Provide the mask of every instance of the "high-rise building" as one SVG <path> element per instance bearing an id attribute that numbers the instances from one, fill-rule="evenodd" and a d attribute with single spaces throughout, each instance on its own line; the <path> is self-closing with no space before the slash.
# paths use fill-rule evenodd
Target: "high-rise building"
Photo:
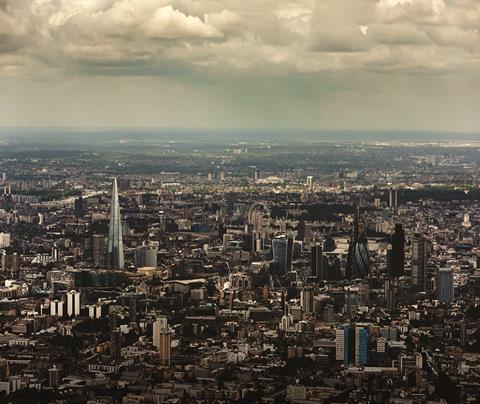
<path id="1" fill-rule="evenodd" d="M 308 315 L 312 314 L 314 310 L 314 292 L 313 288 L 309 287 L 306 287 L 302 289 L 300 296 L 300 303 L 302 308 L 303 314 Z"/>
<path id="2" fill-rule="evenodd" d="M 15 272 L 19 270 L 20 267 L 19 262 L 19 256 L 16 252 L 12 254 L 11 259 L 11 270 Z"/>
<path id="3" fill-rule="evenodd" d="M 347 366 L 355 361 L 355 328 L 350 325 L 341 325 L 336 331 L 336 360 L 343 361 L 344 365 Z"/>
<path id="4" fill-rule="evenodd" d="M 357 326 L 355 329 L 355 366 L 363 366 L 367 364 L 368 342 L 368 331 L 365 327 Z"/>
<path id="5" fill-rule="evenodd" d="M 384 283 L 384 295 L 387 309 L 392 310 L 394 310 L 396 306 L 395 293 L 395 283 L 393 279 L 388 276 L 385 276 Z"/>
<path id="6" fill-rule="evenodd" d="M 152 247 L 147 246 L 143 246 L 135 249 L 134 260 L 135 265 L 137 268 L 146 267 L 157 267 L 157 249 Z"/>
<path id="7" fill-rule="evenodd" d="M 10 233 L 5 233 L 1 232 L 0 235 L 0 248 L 6 248 L 10 246 L 11 242 L 11 237 Z"/>
<path id="8" fill-rule="evenodd" d="M 8 261 L 7 263 L 8 258 L 7 254 L 5 250 L 2 250 L 0 253 L 0 258 L 1 258 L 0 262 L 1 266 L 1 270 L 4 271 L 8 270 Z"/>
<path id="9" fill-rule="evenodd" d="M 116 328 L 111 331 L 110 339 L 111 338 L 110 344 L 111 350 L 111 356 L 115 359 L 119 360 L 121 357 L 121 332 L 119 328 Z"/>
<path id="10" fill-rule="evenodd" d="M 338 328 L 336 331 L 336 360 L 345 362 L 343 363 L 347 365 L 348 365 L 348 329 L 346 328 Z"/>
<path id="11" fill-rule="evenodd" d="M 454 293 L 453 272 L 451 268 L 442 268 L 438 270 L 437 279 L 437 299 L 443 304 L 449 306 L 453 301 L 454 297 Z"/>
<path id="12" fill-rule="evenodd" d="M 110 219 L 108 243 L 107 256 L 107 264 L 110 269 L 124 269 L 124 256 L 123 247 L 122 228 L 117 181 L 114 177 L 113 181 L 111 203 Z"/>
<path id="13" fill-rule="evenodd" d="M 398 206 L 398 192 L 396 189 L 390 188 L 389 193 L 389 207 L 394 207 L 394 208 Z"/>
<path id="14" fill-rule="evenodd" d="M 258 180 L 262 179 L 262 175 L 260 170 L 259 169 L 255 169 L 254 174 L 254 180 Z"/>
<path id="15" fill-rule="evenodd" d="M 58 262 L 58 257 L 59 259 L 58 252 L 58 246 L 55 242 L 52 247 L 51 257 L 53 262 Z"/>
<path id="16" fill-rule="evenodd" d="M 355 366 L 363 366 L 367 364 L 368 350 L 368 329 L 362 325 L 342 325 L 336 331 L 336 360 L 342 361 L 347 367 L 351 364 L 355 364 Z"/>
<path id="17" fill-rule="evenodd" d="M 426 289 L 427 267 L 426 246 L 426 241 L 424 237 L 418 234 L 415 234 L 412 243 L 412 260 L 411 265 L 412 285 L 416 290 L 421 291 L 425 291 Z"/>
<path id="18" fill-rule="evenodd" d="M 314 183 L 313 178 L 313 176 L 307 176 L 307 182 L 306 184 L 308 192 L 313 192 Z"/>
<path id="19" fill-rule="evenodd" d="M 157 320 L 153 324 L 153 342 L 154 346 L 158 349 L 160 358 L 161 364 L 166 365 L 170 365 L 171 349 L 171 334 L 166 317 L 157 317 Z"/>
<path id="20" fill-rule="evenodd" d="M 80 292 L 73 290 L 67 292 L 67 312 L 68 316 L 76 316 L 80 315 L 80 310 L 81 308 L 80 303 Z"/>
<path id="21" fill-rule="evenodd" d="M 132 294 L 130 297 L 129 302 L 129 315 L 130 323 L 136 323 L 137 321 L 137 298 L 136 294 Z"/>
<path id="22" fill-rule="evenodd" d="M 75 218 L 78 219 L 83 219 L 84 215 L 84 199 L 81 197 L 75 199 Z"/>
<path id="23" fill-rule="evenodd" d="M 102 234 L 92 234 L 92 255 L 93 261 L 95 266 L 100 267 L 106 267 L 106 237 Z"/>
<path id="24" fill-rule="evenodd" d="M 279 266 L 280 272 L 284 273 L 288 272 L 292 269 L 293 251 L 293 238 L 286 236 L 280 236 L 272 239 L 272 247 L 273 259 L 277 262 Z"/>
<path id="25" fill-rule="evenodd" d="M 60 383 L 61 380 L 60 375 L 61 377 L 60 369 L 56 367 L 56 365 L 52 366 L 54 367 L 48 369 L 48 386 L 51 387 L 57 387 Z"/>
<path id="26" fill-rule="evenodd" d="M 64 302 L 60 300 L 52 300 L 54 301 L 50 301 L 50 315 L 54 316 L 63 317 L 64 311 Z"/>
<path id="27" fill-rule="evenodd" d="M 360 219 L 360 206 L 358 200 L 355 205 L 355 211 L 352 238 L 349 247 L 347 259 L 346 277 L 350 279 L 364 279 L 368 277 L 370 270 L 370 258 L 368 248 L 368 242 L 365 231 L 365 225 Z"/>
<path id="28" fill-rule="evenodd" d="M 322 279 L 323 271 L 323 254 L 322 247 L 320 243 L 316 243 L 311 245 L 311 276 L 316 278 L 320 280 L 324 280 L 326 279 Z"/>
<path id="29" fill-rule="evenodd" d="M 389 275 L 395 277 L 399 277 L 404 275 L 405 257 L 405 237 L 403 228 L 401 224 L 397 223 L 395 226 L 395 230 L 392 236 L 392 245 L 390 261 L 390 268 Z"/>

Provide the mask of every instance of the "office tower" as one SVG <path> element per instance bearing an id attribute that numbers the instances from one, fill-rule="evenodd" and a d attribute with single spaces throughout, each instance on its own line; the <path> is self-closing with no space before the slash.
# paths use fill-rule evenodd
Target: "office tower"
<path id="1" fill-rule="evenodd" d="M 225 174 L 223 170 L 220 172 L 220 181 L 224 181 L 225 179 Z"/>
<path id="2" fill-rule="evenodd" d="M 100 267 L 104 267 L 106 264 L 106 247 L 105 236 L 101 234 L 93 234 L 92 239 L 92 256 L 95 266 Z"/>
<path id="3" fill-rule="evenodd" d="M 53 262 L 57 262 L 58 260 L 58 247 L 56 243 L 54 243 L 52 247 L 51 257 Z"/>
<path id="4" fill-rule="evenodd" d="M 141 192 L 139 192 L 135 194 L 135 198 L 137 206 L 142 206 L 143 204 L 143 198 L 144 194 Z"/>
<path id="5" fill-rule="evenodd" d="M 348 346 L 348 333 L 345 328 L 340 328 L 336 330 L 336 360 L 345 362 L 344 363 L 344 364 L 348 364 L 349 363 L 345 361 L 346 355 L 345 356 L 346 346 Z M 348 359 L 348 354 L 347 357 Z"/>
<path id="6" fill-rule="evenodd" d="M 357 326 L 355 329 L 355 366 L 362 366 L 366 365 L 367 361 L 368 345 L 368 330 L 363 327 Z"/>
<path id="7" fill-rule="evenodd" d="M 260 170 L 259 169 L 255 169 L 254 174 L 254 180 L 258 180 L 262 179 L 262 175 Z"/>
<path id="8" fill-rule="evenodd" d="M 302 289 L 300 296 L 300 303 L 302 308 L 303 314 L 308 315 L 312 314 L 314 310 L 313 308 L 314 302 L 314 290 L 310 287 L 306 287 Z"/>
<path id="9" fill-rule="evenodd" d="M 6 271 L 8 268 L 7 260 L 8 258 L 7 254 L 5 250 L 3 250 L 0 252 L 1 264 L 1 269 L 2 271 Z"/>
<path id="10" fill-rule="evenodd" d="M 412 260 L 411 264 L 412 286 L 418 291 L 425 291 L 426 289 L 427 266 L 426 251 L 426 241 L 423 236 L 415 233 L 412 243 Z"/>
<path id="11" fill-rule="evenodd" d="M 364 224 L 360 219 L 360 210 L 359 201 L 357 201 L 355 205 L 355 210 L 352 237 L 349 247 L 347 259 L 346 277 L 350 279 L 365 279 L 368 277 L 370 270 L 370 260 L 368 248 L 368 242 L 365 231 Z"/>
<path id="12" fill-rule="evenodd" d="M 111 203 L 110 221 L 108 242 L 107 259 L 107 266 L 111 269 L 124 269 L 124 259 L 123 246 L 122 231 L 120 209 L 117 183 L 117 179 L 115 177 L 113 181 Z"/>
<path id="13" fill-rule="evenodd" d="M 452 269 L 448 268 L 443 268 L 438 271 L 437 278 L 437 299 L 443 304 L 448 306 L 453 302 L 454 296 L 454 292 L 453 273 Z"/>
<path id="14" fill-rule="evenodd" d="M 50 315 L 54 316 L 63 317 L 64 311 L 64 302 L 62 301 L 56 300 L 52 300 L 54 301 L 50 301 Z"/>
<path id="15" fill-rule="evenodd" d="M 11 257 L 11 271 L 16 272 L 18 271 L 20 266 L 19 265 L 19 257 L 17 253 L 13 253 Z"/>
<path id="16" fill-rule="evenodd" d="M 68 316 L 76 316 L 80 315 L 80 292 L 74 291 L 76 290 L 72 290 L 67 292 L 67 312 Z"/>
<path id="17" fill-rule="evenodd" d="M 280 236 L 272 239 L 272 246 L 273 260 L 277 262 L 281 273 L 289 272 L 292 268 L 293 252 L 293 238 L 285 236 Z"/>
<path id="18" fill-rule="evenodd" d="M 336 360 L 343 361 L 344 365 L 347 366 L 354 361 L 355 357 L 355 327 L 348 325 L 343 325 L 336 329 Z"/>
<path id="19" fill-rule="evenodd" d="M 322 267 L 323 261 L 322 251 L 322 247 L 320 243 L 316 243 L 311 245 L 311 276 L 320 279 L 323 273 Z"/>
<path id="20" fill-rule="evenodd" d="M 59 386 L 61 377 L 60 376 L 60 369 L 56 367 L 56 365 L 52 366 L 54 367 L 48 369 L 48 386 L 51 387 L 55 387 Z"/>
<path id="21" fill-rule="evenodd" d="M 314 184 L 313 180 L 313 176 L 307 176 L 307 182 L 306 184 L 308 192 L 313 192 L 313 188 Z"/>
<path id="22" fill-rule="evenodd" d="M 129 315 L 130 323 L 136 323 L 137 321 L 137 296 L 134 294 L 133 293 L 130 297 L 129 302 Z"/>
<path id="23" fill-rule="evenodd" d="M 84 217 L 84 199 L 81 197 L 75 199 L 75 218 L 78 219 L 83 219 Z"/>
<path id="24" fill-rule="evenodd" d="M 115 359 L 119 360 L 121 357 L 121 332 L 119 328 L 116 328 L 111 331 L 111 336 L 110 334 L 111 340 L 111 356 Z"/>
<path id="25" fill-rule="evenodd" d="M 166 317 L 157 317 L 157 320 L 153 324 L 153 342 L 154 346 L 158 349 L 160 358 L 162 365 L 170 365 L 171 347 L 171 334 L 168 325 Z"/>
<path id="26" fill-rule="evenodd" d="M 94 304 L 94 305 L 89 306 L 89 317 L 93 319 L 98 319 L 102 317 L 102 305 L 98 304 Z"/>
<path id="27" fill-rule="evenodd" d="M 327 323 L 334 323 L 335 319 L 335 310 L 333 305 L 329 304 L 324 308 L 323 315 L 323 320 Z"/>
<path id="28" fill-rule="evenodd" d="M 138 268 L 145 267 L 157 267 L 157 249 L 153 247 L 146 246 L 142 246 L 135 250 L 134 259 L 135 266 Z"/>
<path id="29" fill-rule="evenodd" d="M 390 188 L 389 193 L 389 207 L 393 207 L 394 208 L 398 206 L 398 193 L 396 189 Z"/>
<path id="30" fill-rule="evenodd" d="M 395 308 L 395 284 L 393 279 L 388 276 L 385 276 L 384 283 L 384 296 L 386 304 L 387 309 L 392 310 L 396 309 Z"/>
<path id="31" fill-rule="evenodd" d="M 2 233 L 4 232 L 0 233 L 0 248 L 6 248 L 10 246 L 11 244 L 11 237 L 10 233 Z"/>
<path id="32" fill-rule="evenodd" d="M 113 329 L 117 328 L 117 307 L 115 306 L 110 306 L 109 309 L 109 322 L 110 330 L 115 330 Z"/>
<path id="33" fill-rule="evenodd" d="M 390 260 L 390 268 L 389 274 L 393 277 L 399 277 L 404 275 L 405 257 L 405 237 L 403 228 L 400 223 L 395 224 L 395 228 L 394 232 L 392 236 L 392 246 Z"/>

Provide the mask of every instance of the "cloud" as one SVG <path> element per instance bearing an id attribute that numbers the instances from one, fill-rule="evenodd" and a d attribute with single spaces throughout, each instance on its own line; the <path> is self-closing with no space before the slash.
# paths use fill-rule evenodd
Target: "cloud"
<path id="1" fill-rule="evenodd" d="M 476 0 L 305 0 L 267 0 L 260 2 L 256 0 L 197 0 L 1 0 L 0 5 L 0 75 L 13 73 L 33 75 L 66 73 L 80 70 L 92 74 L 116 75 L 120 74 L 143 75 L 170 74 L 187 69 L 210 71 L 249 71 L 296 74 L 357 69 L 368 70 L 381 68 L 385 71 L 411 70 L 442 71 L 476 70 L 480 64 L 480 3 Z"/>

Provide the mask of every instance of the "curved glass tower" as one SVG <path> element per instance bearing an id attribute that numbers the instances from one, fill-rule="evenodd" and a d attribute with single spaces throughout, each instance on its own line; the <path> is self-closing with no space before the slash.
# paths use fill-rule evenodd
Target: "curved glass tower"
<path id="1" fill-rule="evenodd" d="M 108 249 L 108 257 L 107 264 L 110 269 L 124 269 L 124 262 L 123 243 L 122 234 L 121 217 L 119 203 L 117 180 L 115 177 L 113 180 L 111 201 L 110 222 L 109 226 Z"/>
<path id="2" fill-rule="evenodd" d="M 346 278 L 351 279 L 364 279 L 368 277 L 370 270 L 370 260 L 368 248 L 368 241 L 366 237 L 364 226 L 360 221 L 359 201 L 356 202 L 355 211 L 354 222 L 352 239 L 350 243 L 347 259 Z"/>

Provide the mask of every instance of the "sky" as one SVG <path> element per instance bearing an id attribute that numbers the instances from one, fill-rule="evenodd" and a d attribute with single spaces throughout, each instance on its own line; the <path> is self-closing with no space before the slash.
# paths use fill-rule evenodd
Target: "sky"
<path id="1" fill-rule="evenodd" d="M 0 0 L 0 127 L 97 127 L 270 128 L 480 132 L 480 0 L 93 0 Z"/>

